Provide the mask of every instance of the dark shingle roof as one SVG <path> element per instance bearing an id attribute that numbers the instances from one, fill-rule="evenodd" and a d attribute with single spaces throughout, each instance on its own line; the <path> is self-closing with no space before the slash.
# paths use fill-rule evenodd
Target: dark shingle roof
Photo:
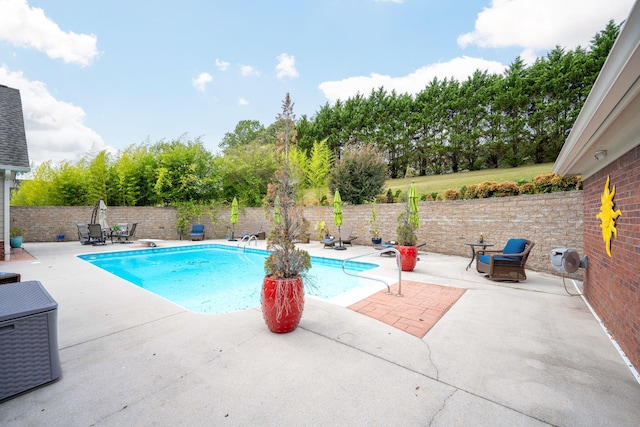
<path id="1" fill-rule="evenodd" d="M 24 126 L 24 122 L 21 99 L 19 90 L 0 85 L 0 168 L 10 168 L 16 170 L 29 170 L 29 160 Z"/>

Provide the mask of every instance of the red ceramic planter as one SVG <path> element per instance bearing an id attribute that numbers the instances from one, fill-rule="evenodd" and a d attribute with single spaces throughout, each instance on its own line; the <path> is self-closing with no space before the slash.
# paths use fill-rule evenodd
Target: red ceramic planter
<path id="1" fill-rule="evenodd" d="M 285 279 L 275 279 L 265 276 L 262 287 L 261 302 L 263 317 L 270 331 L 277 333 L 286 333 L 295 330 L 299 323 L 301 318 L 304 306 L 304 288 L 302 278 L 300 277 Z"/>
<path id="2" fill-rule="evenodd" d="M 398 246 L 397 249 L 400 252 L 402 265 L 401 267 L 402 271 L 413 271 L 416 265 L 417 261 L 417 246 Z"/>

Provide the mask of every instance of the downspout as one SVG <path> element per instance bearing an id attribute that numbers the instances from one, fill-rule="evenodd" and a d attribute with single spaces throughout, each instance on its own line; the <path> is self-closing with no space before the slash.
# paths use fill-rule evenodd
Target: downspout
<path id="1" fill-rule="evenodd" d="M 10 192 L 12 180 L 12 173 L 10 169 L 5 169 L 4 171 L 3 206 L 3 229 L 4 251 L 4 261 L 10 261 Z"/>

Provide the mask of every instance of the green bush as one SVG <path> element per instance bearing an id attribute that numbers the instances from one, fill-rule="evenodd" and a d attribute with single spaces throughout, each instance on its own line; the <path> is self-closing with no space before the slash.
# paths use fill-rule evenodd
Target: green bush
<path id="1" fill-rule="evenodd" d="M 393 203 L 394 201 L 393 193 L 391 189 L 389 188 L 386 194 L 387 201 L 385 202 L 388 203 Z"/>
<path id="2" fill-rule="evenodd" d="M 498 182 L 494 181 L 486 181 L 477 185 L 476 192 L 476 198 L 486 198 L 491 197 L 492 193 L 494 192 L 496 187 L 498 186 Z"/>
<path id="3" fill-rule="evenodd" d="M 520 195 L 520 190 L 518 185 L 514 182 L 504 182 L 497 185 L 491 195 L 493 197 L 500 197 L 515 196 Z"/>
<path id="4" fill-rule="evenodd" d="M 485 181 L 478 184 L 466 185 L 462 186 L 459 190 L 451 189 L 447 189 L 441 194 L 434 192 L 421 195 L 420 200 L 425 201 L 470 199 L 515 196 L 523 194 L 535 194 L 579 190 L 583 188 L 580 176 L 563 176 L 551 173 L 536 176 L 533 182 L 523 180 L 499 182 L 495 181 Z M 406 195 L 398 189 L 394 202 L 406 200 Z M 390 194 L 390 189 L 387 194 Z"/>
<path id="5" fill-rule="evenodd" d="M 519 186 L 520 192 L 522 194 L 535 194 L 536 190 L 536 187 L 534 183 L 530 182 L 525 182 Z"/>
<path id="6" fill-rule="evenodd" d="M 461 198 L 461 194 L 458 190 L 452 189 L 447 189 L 444 193 L 444 199 L 447 200 L 458 200 Z"/>
<path id="7" fill-rule="evenodd" d="M 573 191 L 582 189 L 582 184 L 580 176 L 564 176 L 553 173 L 539 175 L 534 178 L 533 182 L 536 187 L 536 193 L 547 193 L 563 191 Z"/>
<path id="8" fill-rule="evenodd" d="M 507 182 L 499 183 L 495 181 L 486 181 L 474 186 L 469 186 L 464 197 L 468 199 L 475 198 L 502 197 L 515 196 L 520 194 L 519 186 L 514 182 Z"/>
<path id="9" fill-rule="evenodd" d="M 478 197 L 477 193 L 478 185 L 476 184 L 472 184 L 466 188 L 466 190 L 464 194 L 464 198 L 467 199 L 474 199 Z"/>
<path id="10" fill-rule="evenodd" d="M 374 203 L 379 204 L 384 203 L 388 203 L 388 198 L 387 194 L 380 194 L 376 196 L 374 200 Z"/>

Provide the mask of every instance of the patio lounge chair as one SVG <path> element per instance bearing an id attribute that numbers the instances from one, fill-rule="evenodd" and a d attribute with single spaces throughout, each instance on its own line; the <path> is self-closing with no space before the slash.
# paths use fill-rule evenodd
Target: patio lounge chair
<path id="1" fill-rule="evenodd" d="M 81 244 L 85 245 L 90 243 L 90 238 L 88 229 L 86 224 L 77 224 L 78 233 L 78 237 Z"/>
<path id="2" fill-rule="evenodd" d="M 351 227 L 345 227 L 340 229 L 340 238 L 342 242 L 343 246 L 345 244 L 352 246 L 352 241 L 358 238 L 357 237 L 352 235 L 353 228 Z"/>
<path id="3" fill-rule="evenodd" d="M 340 230 L 340 238 L 334 237 L 329 238 L 323 240 L 324 248 L 334 248 L 336 243 L 340 244 L 340 240 L 342 243 L 342 245 L 347 244 L 352 245 L 353 240 L 357 239 L 357 236 L 352 236 L 352 227 L 345 227 Z"/>
<path id="4" fill-rule="evenodd" d="M 203 224 L 196 224 L 192 226 L 192 229 L 189 235 L 190 240 L 204 240 L 205 233 L 204 226 Z"/>
<path id="5" fill-rule="evenodd" d="M 19 273 L 5 272 L 0 272 L 0 285 L 10 283 L 16 283 L 21 281 L 21 276 Z"/>
<path id="6" fill-rule="evenodd" d="M 129 239 L 133 239 L 136 231 L 137 223 L 133 223 L 130 229 L 127 225 L 126 225 L 116 232 L 111 232 L 111 242 L 113 243 L 114 236 L 119 243 L 131 243 L 133 242 Z"/>
<path id="7" fill-rule="evenodd" d="M 486 274 L 491 280 L 502 281 L 515 281 L 526 280 L 525 265 L 530 252 L 535 243 L 525 239 L 509 239 L 503 250 L 479 250 L 476 262 L 476 267 L 478 272 Z"/>
<path id="8" fill-rule="evenodd" d="M 380 245 L 380 249 L 382 250 L 392 248 L 397 249 L 398 245 L 396 241 L 390 241 Z M 387 251 L 389 252 L 381 252 L 380 256 L 389 257 L 395 257 L 396 253 L 392 251 Z M 422 242 L 424 243 L 417 244 L 416 247 L 417 251 L 420 252 L 422 248 L 426 246 L 426 242 Z M 423 251 L 423 252 L 426 256 L 426 252 Z M 420 258 L 417 259 L 420 260 Z"/>
<path id="9" fill-rule="evenodd" d="M 260 237 L 261 232 L 262 234 L 262 225 L 260 224 L 255 224 L 248 230 L 250 231 L 244 231 L 241 233 L 241 237 L 253 237 L 255 236 L 258 240 Z"/>
<path id="10" fill-rule="evenodd" d="M 88 224 L 89 243 L 94 245 L 99 244 L 106 244 L 106 234 L 104 233 L 100 224 Z"/>
<path id="11" fill-rule="evenodd" d="M 325 238 L 323 241 L 322 240 L 324 246 L 322 247 L 325 248 L 332 248 L 335 246 L 336 240 L 333 236 Z"/>

